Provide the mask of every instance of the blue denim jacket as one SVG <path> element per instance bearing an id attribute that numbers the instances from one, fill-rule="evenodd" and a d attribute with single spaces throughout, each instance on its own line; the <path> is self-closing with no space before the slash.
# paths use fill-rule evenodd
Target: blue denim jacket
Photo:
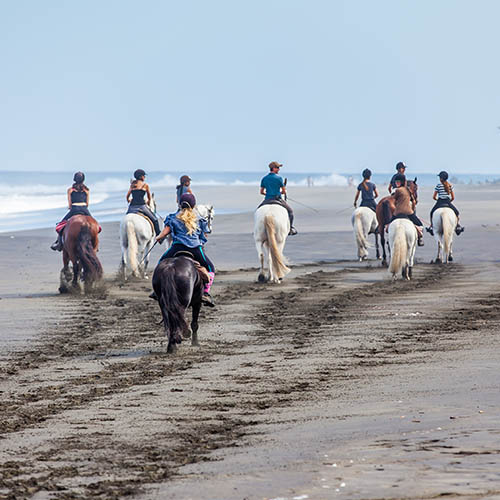
<path id="1" fill-rule="evenodd" d="M 170 227 L 173 240 L 172 241 L 173 244 L 178 243 L 182 244 L 190 248 L 201 246 L 207 241 L 203 233 L 209 232 L 206 220 L 198 217 L 198 229 L 191 235 L 189 235 L 185 224 L 177 218 L 178 211 L 177 213 L 169 214 L 164 221 L 165 226 L 169 226 Z"/>

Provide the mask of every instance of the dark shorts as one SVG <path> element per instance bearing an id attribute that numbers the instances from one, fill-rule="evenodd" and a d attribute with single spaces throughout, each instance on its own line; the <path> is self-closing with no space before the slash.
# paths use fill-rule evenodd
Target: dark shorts
<path id="1" fill-rule="evenodd" d="M 376 204 L 375 200 L 362 200 L 360 204 L 360 207 L 367 207 L 373 210 L 374 211 L 376 211 L 377 203 Z"/>
<path id="2" fill-rule="evenodd" d="M 417 226 L 423 226 L 423 224 L 420 220 L 416 215 L 415 213 L 409 215 L 399 214 L 394 216 L 391 220 L 391 222 L 397 219 L 401 219 L 405 218 L 410 220 L 412 222 Z"/>
<path id="3" fill-rule="evenodd" d="M 439 199 L 439 197 L 434 206 L 431 210 L 430 215 L 431 225 L 432 223 L 432 217 L 434 212 L 439 208 L 447 207 L 452 209 L 457 217 L 459 217 L 459 212 L 457 208 L 452 204 L 451 200 L 447 199 Z"/>

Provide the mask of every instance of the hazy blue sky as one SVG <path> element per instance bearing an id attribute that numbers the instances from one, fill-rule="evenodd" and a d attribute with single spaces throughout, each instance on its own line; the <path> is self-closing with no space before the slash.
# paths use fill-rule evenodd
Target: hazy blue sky
<path id="1" fill-rule="evenodd" d="M 266 170 L 268 161 L 278 160 L 294 171 L 352 172 L 368 167 L 380 172 L 392 171 L 396 162 L 403 159 L 415 172 L 434 172 L 444 168 L 452 172 L 500 173 L 500 29 L 500 1 L 418 0 L 315 1 L 271 0 L 226 1 L 0 0 L 0 170 L 130 170 L 139 167 L 151 170 Z"/>

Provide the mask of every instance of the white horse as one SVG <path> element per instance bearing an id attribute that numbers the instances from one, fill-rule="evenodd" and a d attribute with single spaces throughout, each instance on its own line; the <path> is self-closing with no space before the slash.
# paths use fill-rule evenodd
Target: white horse
<path id="1" fill-rule="evenodd" d="M 155 233 L 152 224 L 148 218 L 142 215 L 131 213 L 124 216 L 121 221 L 120 226 L 120 239 L 122 255 L 119 271 L 119 275 L 125 280 L 129 276 L 147 278 L 146 273 L 149 260 L 149 253 L 155 242 Z M 155 213 L 156 211 L 156 205 L 153 194 L 149 208 Z M 161 218 L 159 218 L 161 229 Z"/>
<path id="2" fill-rule="evenodd" d="M 359 207 L 354 210 L 351 220 L 358 249 L 359 262 L 368 259 L 368 249 L 372 246 L 368 241 L 368 235 L 373 233 L 375 234 L 376 256 L 378 260 L 380 258 L 377 227 L 378 225 L 375 211 L 367 207 Z"/>
<path id="3" fill-rule="evenodd" d="M 440 263 L 444 261 L 444 263 L 453 262 L 452 250 L 453 236 L 458 221 L 457 217 L 452 209 L 447 207 L 443 207 L 436 210 L 433 214 L 432 221 L 431 220 L 435 238 L 438 244 L 438 252 L 435 262 Z M 441 252 L 443 253 L 443 257 L 441 259 Z"/>
<path id="4" fill-rule="evenodd" d="M 258 278 L 259 282 L 263 282 L 270 281 L 275 283 L 280 281 L 290 270 L 286 264 L 286 260 L 283 255 L 283 251 L 286 239 L 290 229 L 288 213 L 284 207 L 277 204 L 270 204 L 259 207 L 255 213 L 254 239 L 260 262 L 260 272 Z M 267 253 L 267 259 L 269 272 L 267 278 L 264 273 L 265 255 Z"/>
<path id="5" fill-rule="evenodd" d="M 414 225 L 409 219 L 399 218 L 389 224 L 389 239 L 391 251 L 391 258 L 389 266 L 389 271 L 396 280 L 396 275 L 401 272 L 404 279 L 410 280 L 412 276 L 412 269 L 414 262 L 414 257 L 417 239 L 417 231 Z"/>

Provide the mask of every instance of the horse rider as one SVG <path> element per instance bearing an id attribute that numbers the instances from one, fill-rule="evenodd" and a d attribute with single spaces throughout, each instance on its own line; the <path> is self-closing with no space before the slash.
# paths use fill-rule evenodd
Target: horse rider
<path id="1" fill-rule="evenodd" d="M 260 204 L 258 208 L 264 205 L 271 204 L 278 204 L 284 207 L 288 213 L 290 224 L 289 236 L 297 234 L 297 230 L 293 226 L 294 215 L 292 209 L 286 201 L 282 198 L 282 194 L 286 196 L 286 188 L 282 177 L 278 175 L 279 171 L 282 166 L 283 165 L 273 160 L 269 165 L 270 172 L 266 176 L 262 178 L 260 186 L 260 194 L 265 196 L 264 201 Z"/>
<path id="2" fill-rule="evenodd" d="M 149 186 L 145 181 L 146 174 L 144 170 L 138 168 L 134 173 L 134 180 L 131 181 L 130 187 L 126 195 L 126 199 L 129 204 L 127 214 L 131 213 L 144 215 L 146 217 L 152 222 L 156 236 L 160 233 L 160 230 L 158 218 L 148 205 L 151 203 L 152 198 Z M 144 200 L 146 195 L 147 201 Z"/>
<path id="3" fill-rule="evenodd" d="M 204 288 L 202 302 L 206 305 L 212 307 L 215 305 L 210 294 L 210 290 L 214 280 L 215 274 L 215 267 L 204 251 L 203 244 L 206 240 L 205 234 L 209 232 L 206 220 L 198 216 L 194 209 L 196 205 L 196 200 L 194 195 L 190 193 L 185 193 L 180 198 L 180 208 L 178 212 L 168 215 L 164 222 L 164 228 L 161 233 L 157 236 L 156 241 L 161 243 L 168 234 L 172 234 L 172 244 L 168 250 L 163 254 L 160 260 L 173 257 L 179 252 L 188 253 L 197 262 L 207 270 L 209 279 Z M 156 298 L 154 292 L 149 297 Z"/>
<path id="4" fill-rule="evenodd" d="M 389 193 L 393 194 L 392 193 L 392 190 L 396 188 L 395 180 L 397 175 L 399 174 L 404 176 L 405 175 L 406 165 L 402 162 L 397 162 L 396 167 L 397 173 L 393 175 L 391 179 L 388 187 Z"/>
<path id="5" fill-rule="evenodd" d="M 55 251 L 61 251 L 63 248 L 62 234 L 64 229 L 65 224 L 61 224 L 68 220 L 74 215 L 80 215 L 91 216 L 91 215 L 88 209 L 89 201 L 89 188 L 84 184 L 85 176 L 83 172 L 75 172 L 73 179 L 74 183 L 67 190 L 67 195 L 69 212 L 65 216 L 56 226 L 56 230 L 58 233 L 58 239 L 52 244 L 50 248 Z"/>
<path id="6" fill-rule="evenodd" d="M 396 174 L 395 179 L 395 184 L 396 188 L 392 194 L 394 196 L 395 206 L 394 214 L 391 223 L 394 219 L 401 218 L 407 218 L 412 222 L 413 222 L 416 228 L 418 236 L 418 246 L 424 246 L 423 239 L 423 225 L 419 218 L 415 215 L 415 201 L 410 191 L 406 185 L 406 177 L 401 174 Z"/>
<path id="7" fill-rule="evenodd" d="M 186 193 L 193 194 L 191 189 L 190 186 L 191 182 L 191 178 L 187 175 L 184 175 L 180 177 L 180 184 L 176 186 L 176 198 L 177 204 L 180 209 L 180 199 L 182 195 Z"/>
<path id="8" fill-rule="evenodd" d="M 370 181 L 372 173 L 370 169 L 364 169 L 362 173 L 363 179 L 362 183 L 358 185 L 356 194 L 354 200 L 354 207 L 357 208 L 357 201 L 361 193 L 362 200 L 359 207 L 367 207 L 375 211 L 377 204 L 375 198 L 379 195 L 375 184 Z"/>
<path id="9" fill-rule="evenodd" d="M 465 228 L 459 224 L 459 211 L 452 203 L 455 199 L 453 187 L 448 181 L 448 173 L 445 171 L 441 171 L 438 175 L 440 181 L 436 186 L 433 194 L 433 198 L 436 202 L 432 209 L 431 208 L 430 217 L 431 225 L 426 230 L 432 235 L 434 235 L 432 224 L 432 218 L 433 214 L 438 208 L 447 207 L 453 210 L 457 218 L 457 224 L 455 230 L 456 234 L 459 235 L 463 232 Z"/>

